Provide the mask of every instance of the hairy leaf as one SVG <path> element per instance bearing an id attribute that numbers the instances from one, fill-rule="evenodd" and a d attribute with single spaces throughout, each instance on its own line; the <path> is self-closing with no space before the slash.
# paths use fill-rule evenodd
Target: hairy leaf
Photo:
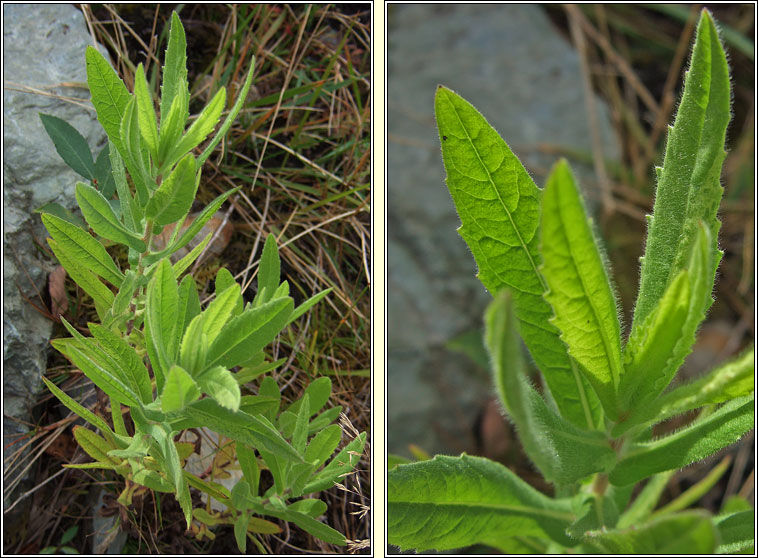
<path id="1" fill-rule="evenodd" d="M 564 544 L 572 544 L 563 531 L 576 519 L 567 500 L 553 500 L 538 492 L 502 465 L 483 458 L 464 455 L 459 457 L 437 456 L 433 459 L 405 465 L 399 465 L 387 473 L 388 485 L 388 541 L 402 549 L 431 550 L 445 550 L 463 547 L 478 543 L 488 544 L 495 538 L 517 535 L 549 537 Z"/>
<path id="2" fill-rule="evenodd" d="M 620 356 L 620 327 L 617 307 L 610 283 L 606 260 L 601 250 L 568 163 L 563 158 L 554 167 L 548 178 L 542 199 L 541 250 L 543 261 L 542 272 L 549 288 L 545 297 L 554 309 L 555 317 L 552 322 L 561 332 L 561 339 L 566 343 L 569 353 L 576 361 L 596 392 L 607 415 L 613 418 L 617 415 L 616 391 L 622 372 Z"/>
<path id="3" fill-rule="evenodd" d="M 91 228 L 99 235 L 110 240 L 124 244 L 141 253 L 147 249 L 145 242 L 138 236 L 124 227 L 115 214 L 109 202 L 97 190 L 79 181 L 76 185 L 76 198 L 83 215 Z"/>
<path id="4" fill-rule="evenodd" d="M 156 224 L 165 226 L 176 222 L 188 214 L 194 201 L 198 185 L 196 178 L 196 171 L 195 160 L 191 153 L 180 160 L 174 169 L 153 194 L 146 207 L 145 214 L 148 219 L 154 220 Z"/>
<path id="5" fill-rule="evenodd" d="M 152 97 L 146 79 L 143 65 L 140 63 L 135 74 L 135 78 L 134 93 L 136 100 L 139 128 L 143 141 L 153 157 L 156 158 L 158 154 L 158 132 L 156 120 L 156 116 Z"/>
<path id="6" fill-rule="evenodd" d="M 471 249 L 478 266 L 478 277 L 493 296 L 506 286 L 513 289 L 516 314 L 520 324 L 520 332 L 538 366 L 544 375 L 552 395 L 562 415 L 578 426 L 592 426 L 596 423 L 598 402 L 569 356 L 556 327 L 550 323 L 553 311 L 542 295 L 548 288 L 539 270 L 541 260 L 538 250 L 539 199 L 540 192 L 519 161 L 499 135 L 476 109 L 452 91 L 439 86 L 435 98 L 435 110 L 447 176 L 447 184 L 462 222 L 459 232 Z"/>
<path id="7" fill-rule="evenodd" d="M 710 304 L 711 290 L 721 253 L 718 249 L 717 236 L 720 225 L 716 215 L 723 191 L 719 183 L 722 164 L 725 156 L 724 146 L 726 129 L 730 119 L 730 86 L 728 64 L 713 20 L 708 10 L 703 10 L 697 27 L 696 38 L 689 69 L 686 75 L 683 94 L 673 126 L 669 130 L 663 167 L 658 180 L 653 215 L 650 220 L 644 258 L 642 262 L 640 288 L 635 309 L 632 331 L 641 325 L 663 296 L 666 288 L 686 265 L 687 255 L 700 220 L 705 222 L 712 235 L 709 246 L 710 265 L 707 270 L 708 284 L 706 309 Z"/>
<path id="8" fill-rule="evenodd" d="M 738 441 L 743 435 L 754 427 L 754 395 L 749 395 L 728 402 L 715 412 L 672 434 L 651 442 L 638 443 L 631 448 L 612 471 L 609 476 L 611 483 L 618 485 L 624 485 L 639 481 L 658 472 L 681 468 L 707 457 L 721 449 Z"/>

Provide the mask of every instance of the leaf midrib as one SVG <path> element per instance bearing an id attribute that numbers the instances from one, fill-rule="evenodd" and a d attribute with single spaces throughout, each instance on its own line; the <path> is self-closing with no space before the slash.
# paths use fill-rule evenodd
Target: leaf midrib
<path id="1" fill-rule="evenodd" d="M 465 134 L 467 139 L 481 166 L 487 175 L 488 180 L 505 212 L 518 239 L 522 248 L 528 257 L 531 266 L 542 287 L 543 291 L 547 288 L 544 280 L 539 272 L 532 256 L 507 206 L 498 191 L 490 172 L 484 163 L 469 133 L 467 128 L 462 121 L 455 106 L 449 100 L 448 103 Z M 519 201 L 522 193 L 518 190 Z"/>
<path id="2" fill-rule="evenodd" d="M 483 503 L 459 501 L 434 502 L 395 500 L 388 500 L 388 504 L 402 504 L 410 506 L 417 505 L 430 505 L 438 507 L 463 507 L 471 509 L 480 508 L 532 516 L 541 516 L 553 519 L 569 521 L 573 521 L 576 519 L 575 515 L 568 512 L 562 512 L 545 509 L 533 508 L 524 506 L 492 503 Z"/>

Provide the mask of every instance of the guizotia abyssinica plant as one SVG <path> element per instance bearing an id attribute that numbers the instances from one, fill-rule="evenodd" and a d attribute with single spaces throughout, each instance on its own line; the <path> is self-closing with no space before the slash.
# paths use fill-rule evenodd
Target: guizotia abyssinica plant
<path id="1" fill-rule="evenodd" d="M 690 507 L 710 479 L 703 479 L 692 492 L 656 510 L 663 489 L 673 472 L 733 444 L 754 426 L 754 361 L 752 349 L 695 381 L 667 388 L 693 345 L 696 331 L 712 302 L 712 289 L 719 260 L 717 211 L 723 190 L 719 183 L 730 111 L 730 86 L 727 62 L 712 16 L 703 9 L 675 123 L 669 130 L 663 166 L 657 170 L 657 191 L 641 268 L 640 288 L 630 334 L 624 344 L 607 263 L 566 160 L 557 163 L 540 191 L 506 144 L 475 108 L 452 91 L 440 86 L 436 92 L 435 107 L 448 186 L 462 222 L 459 231 L 477 260 L 479 278 L 494 297 L 485 315 L 485 337 L 498 394 L 531 462 L 555 488 L 555 497 L 543 495 L 498 462 L 465 455 L 395 465 L 388 473 L 388 542 L 404 549 L 452 549 L 481 542 L 510 553 L 707 553 L 744 551 L 753 548 L 754 511 L 749 505 L 730 507 L 717 516 Z M 653 425 L 699 408 L 697 419 L 676 432 L 652 439 Z M 519 335 L 545 379 L 544 396 L 529 383 L 521 357 Z M 644 489 L 632 500 L 635 484 L 647 479 Z"/>
<path id="2" fill-rule="evenodd" d="M 100 431 L 75 426 L 74 437 L 94 462 L 67 466 L 82 469 L 111 469 L 128 480 L 118 501 L 127 507 L 140 487 L 176 496 L 189 529 L 194 518 L 202 527 L 195 534 L 213 536 L 209 526 L 232 524 L 239 549 L 244 553 L 249 538 L 263 551 L 256 534 L 279 533 L 280 527 L 261 515 L 289 521 L 327 543 L 346 545 L 345 536 L 318 519 L 327 509 L 325 501 L 308 496 L 330 488 L 356 467 L 367 437 L 362 432 L 335 454 L 344 433 L 335 422 L 342 407 L 325 408 L 331 394 L 331 381 L 325 377 L 312 380 L 301 398 L 285 406 L 278 385 L 268 373 L 284 361 L 267 362 L 264 349 L 285 328 L 330 292 L 322 290 L 295 309 L 287 281 L 280 281 L 280 261 L 274 235 L 265 240 L 258 271 L 258 289 L 252 302 L 244 303 L 240 286 L 229 271 L 221 267 L 215 278 L 215 299 L 203 310 L 194 278 L 185 272 L 211 240 L 211 234 L 175 264 L 168 258 L 191 241 L 237 187 L 219 196 L 184 228 L 200 182 L 202 164 L 225 135 L 242 106 L 252 82 L 254 59 L 234 106 L 202 153 L 196 157 L 192 152 L 216 129 L 227 101 L 223 86 L 189 126 L 186 39 L 179 16 L 173 13 L 162 76 L 160 118 L 156 116 L 153 98 L 141 63 L 136 70 L 134 90 L 131 94 L 105 58 L 91 46 L 86 51 L 87 79 L 97 116 L 110 141 L 95 161 L 83 137 L 63 120 L 42 114 L 43 123 L 63 160 L 91 183 L 76 183 L 76 199 L 86 222 L 98 237 L 92 236 L 79 220 L 54 205 L 42 210 L 42 220 L 50 233 L 49 246 L 70 276 L 92 298 L 100 323 L 88 323 L 90 338 L 62 319 L 72 337 L 52 340 L 52 344 L 109 397 L 112 424 L 75 401 L 50 380 L 42 379 L 63 404 Z M 179 439 L 184 431 L 207 427 L 227 441 L 224 451 L 243 473 L 232 489 L 184 469 L 195 445 Z M 130 269 L 122 270 L 105 250 L 104 241 L 127 247 Z M 223 511 L 193 507 L 190 488 L 204 492 L 222 505 Z M 175 227 L 165 248 L 154 247 L 153 239 L 167 226 Z M 260 478 L 262 469 L 271 473 L 271 487 Z M 134 433 L 129 435 L 125 415 L 132 420 Z M 253 380 L 258 384 L 254 394 L 246 394 Z"/>

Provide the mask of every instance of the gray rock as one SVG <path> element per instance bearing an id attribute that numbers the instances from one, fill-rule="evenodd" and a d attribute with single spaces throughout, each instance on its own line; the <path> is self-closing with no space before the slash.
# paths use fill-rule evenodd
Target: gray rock
<path id="1" fill-rule="evenodd" d="M 460 223 L 446 186 L 433 110 L 435 87 L 442 83 L 473 103 L 508 142 L 541 187 L 557 156 L 540 152 L 536 146 L 543 144 L 591 152 L 591 148 L 577 54 L 552 26 L 541 8 L 534 5 L 391 5 L 388 17 L 388 148 L 387 152 L 388 318 L 388 451 L 406 454 L 411 442 L 430 452 L 474 451 L 473 424 L 491 389 L 489 381 L 476 374 L 474 364 L 444 347 L 452 337 L 482 326 L 482 313 L 490 297 L 475 277 L 475 262 L 456 230 Z M 598 101 L 603 111 L 599 116 L 606 158 L 619 156 L 606 108 Z M 585 188 L 593 183 L 591 168 L 571 163 Z"/>
<path id="2" fill-rule="evenodd" d="M 88 101 L 89 93 L 86 87 L 61 86 L 65 82 L 86 82 L 85 49 L 91 40 L 81 12 L 69 4 L 37 5 L 3 4 L 4 48 L 4 106 L 3 119 L 4 153 L 3 174 L 4 284 L 3 353 L 4 447 L 20 433 L 27 431 L 24 422 L 29 421 L 31 406 L 41 384 L 40 378 L 46 367 L 48 344 L 52 323 L 24 300 L 19 291 L 39 306 L 45 306 L 40 297 L 46 288 L 46 278 L 54 263 L 46 257 L 37 244 L 47 248 L 45 240 L 48 235 L 35 209 L 53 201 L 71 209 L 76 206 L 74 191 L 76 181 L 82 179 L 62 162 L 43 128 L 38 113 L 52 114 L 69 122 L 82 133 L 95 153 L 105 144 L 105 136 Z M 16 448 L 4 449 L 4 461 Z M 75 102 L 59 99 L 55 94 L 71 98 Z M 5 507 L 14 499 L 5 498 Z"/>

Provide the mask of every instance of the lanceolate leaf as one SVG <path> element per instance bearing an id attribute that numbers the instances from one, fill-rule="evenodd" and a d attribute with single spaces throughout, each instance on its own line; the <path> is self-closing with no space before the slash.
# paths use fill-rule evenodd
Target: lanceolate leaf
<path id="1" fill-rule="evenodd" d="M 342 545 L 346 544 L 345 536 L 334 529 L 320 522 L 305 514 L 291 509 L 285 510 L 275 510 L 267 507 L 266 514 L 292 522 L 315 537 L 323 541 L 331 544 Z"/>
<path id="2" fill-rule="evenodd" d="M 250 488 L 250 494 L 254 497 L 258 495 L 258 491 L 260 475 L 260 470 L 254 450 L 241 442 L 236 442 L 236 452 L 244 478 Z"/>
<path id="3" fill-rule="evenodd" d="M 302 462 L 302 458 L 266 419 L 241 412 L 233 412 L 221 406 L 212 399 L 206 398 L 193 403 L 184 410 L 184 414 L 199 426 L 206 426 L 225 436 L 235 439 L 255 448 L 263 448 L 283 457 L 284 459 Z"/>
<path id="4" fill-rule="evenodd" d="M 719 183 L 722 164 L 725 154 L 724 147 L 726 130 L 730 117 L 730 87 L 728 65 L 712 18 L 708 10 L 703 10 L 696 32 L 696 39 L 689 70 L 686 75 L 684 90 L 673 127 L 669 129 L 664 164 L 658 180 L 653 216 L 649 225 L 647 243 L 641 271 L 641 280 L 632 330 L 640 326 L 662 297 L 667 286 L 686 264 L 689 248 L 700 220 L 705 222 L 712 235 L 710 246 L 711 262 L 707 274 L 711 288 L 721 255 L 717 246 L 717 236 L 720 225 L 716 215 L 723 190 Z"/>
<path id="5" fill-rule="evenodd" d="M 576 519 L 567 500 L 553 500 L 538 492 L 502 465 L 486 459 L 464 455 L 460 457 L 437 456 L 433 459 L 405 465 L 399 465 L 388 472 L 388 541 L 402 549 L 429 550 L 445 550 L 463 547 L 478 543 L 488 544 L 508 536 L 538 536 L 547 537 L 564 544 L 572 544 L 563 531 Z"/>
<path id="6" fill-rule="evenodd" d="M 68 273 L 85 292 L 92 298 L 95 303 L 98 316 L 102 318 L 107 310 L 113 304 L 114 296 L 112 292 L 98 279 L 98 277 L 76 259 L 69 256 L 69 251 L 60 247 L 54 239 L 49 238 L 48 243 L 56 257 Z"/>
<path id="7" fill-rule="evenodd" d="M 137 223 L 141 221 L 142 213 L 141 208 L 136 204 L 131 194 L 126 178 L 123 160 L 117 149 L 110 148 L 112 141 L 109 145 L 109 156 L 111 164 L 112 174 L 114 179 L 122 214 L 126 228 L 132 232 L 137 233 L 138 231 Z"/>
<path id="8" fill-rule="evenodd" d="M 70 410 L 100 430 L 109 441 L 115 440 L 115 435 L 107 423 L 102 419 L 78 403 L 45 377 L 42 375 L 42 380 L 53 394 Z"/>
<path id="9" fill-rule="evenodd" d="M 86 52 L 87 77 L 93 104 L 96 110 L 98 119 L 105 130 L 110 140 L 123 156 L 125 152 L 120 133 L 121 122 L 128 102 L 131 97 L 126 87 L 106 59 L 93 46 L 88 46 Z"/>
<path id="10" fill-rule="evenodd" d="M 148 286 L 147 293 L 145 321 L 145 334 L 152 363 L 159 392 L 163 390 L 163 377 L 174 361 L 176 352 L 175 338 L 176 318 L 178 309 L 179 295 L 175 277 L 169 259 L 164 259 L 158 266 Z"/>
<path id="11" fill-rule="evenodd" d="M 67 122 L 57 117 L 40 113 L 40 118 L 46 131 L 55 145 L 56 150 L 66 164 L 81 176 L 90 181 L 94 179 L 96 174 L 95 163 L 90 149 L 84 137 L 72 126 Z"/>
<path id="12" fill-rule="evenodd" d="M 226 90 L 222 87 L 200 114 L 181 139 L 171 150 L 167 158 L 163 163 L 163 168 L 173 165 L 176 160 L 203 142 L 216 126 L 218 122 L 225 105 L 226 95 Z"/>
<path id="13" fill-rule="evenodd" d="M 159 252 L 152 253 L 145 258 L 145 264 L 149 265 L 168 255 L 177 251 L 189 243 L 202 228 L 208 220 L 210 220 L 226 199 L 239 190 L 239 187 L 228 191 L 218 197 L 205 208 L 197 218 L 192 221 L 192 223 L 179 238 L 176 243 L 172 244 L 165 249 Z"/>
<path id="14" fill-rule="evenodd" d="M 169 153 L 181 137 L 184 131 L 188 117 L 188 107 L 187 100 L 188 94 L 183 93 L 175 96 L 169 110 L 168 115 L 162 113 L 159 134 L 159 143 L 158 164 L 162 165 Z M 186 81 L 183 81 L 179 89 L 186 91 L 187 89 Z M 161 103 L 163 106 L 163 99 Z"/>
<path id="15" fill-rule="evenodd" d="M 170 108 L 174 102 L 175 97 L 189 95 L 186 90 L 187 76 L 186 39 L 183 26 L 176 12 L 172 12 L 168 44 L 165 56 L 165 63 L 162 71 L 161 102 L 160 106 L 161 112 L 161 127 L 163 127 Z"/>
<path id="16" fill-rule="evenodd" d="M 84 267 L 97 274 L 117 287 L 121 285 L 124 275 L 117 267 L 101 243 L 80 228 L 64 220 L 49 214 L 42 214 L 42 220 L 51 236 L 63 247 L 71 258 L 76 260 Z"/>
<path id="17" fill-rule="evenodd" d="M 76 198 L 83 215 L 92 229 L 102 237 L 124 244 L 141 253 L 147 249 L 145 242 L 135 234 L 124 227 L 116 216 L 108 201 L 95 189 L 81 182 L 76 184 Z"/>
<path id="18" fill-rule="evenodd" d="M 720 403 L 749 394 L 754 391 L 754 366 L 755 358 L 754 351 L 750 349 L 737 358 L 718 367 L 705 376 L 695 381 L 677 387 L 655 399 L 650 405 L 634 408 L 626 422 L 617 424 L 612 431 L 612 436 L 619 436 L 633 426 L 651 421 L 660 422 L 679 414 L 707 405 Z"/>
<path id="19" fill-rule="evenodd" d="M 152 98 L 145 76 L 143 64 L 139 63 L 135 76 L 135 81 L 134 94 L 136 99 L 139 127 L 142 138 L 153 157 L 156 158 L 158 153 L 158 131 L 156 121 L 156 116 Z"/>
<path id="20" fill-rule="evenodd" d="M 510 292 L 504 291 L 497 295 L 486 312 L 486 343 L 492 362 L 496 385 L 502 401 L 517 429 L 526 453 L 539 469 L 547 480 L 564 484 L 571 484 L 593 473 L 609 469 L 615 462 L 615 453 L 602 433 L 581 430 L 557 415 L 548 407 L 540 395 L 529 385 L 520 352 L 520 345 L 513 315 Z"/>
<path id="21" fill-rule="evenodd" d="M 513 289 L 516 315 L 520 323 L 520 332 L 543 375 L 562 415 L 578 426 L 587 427 L 596 424 L 599 403 L 580 373 L 575 363 L 571 361 L 557 329 L 549 320 L 553 314 L 551 306 L 542 298 L 547 286 L 538 268 L 541 263 L 538 247 L 539 202 L 540 192 L 521 164 L 497 133 L 474 107 L 450 90 L 439 86 L 435 98 L 435 110 L 447 176 L 447 184 L 462 222 L 459 232 L 471 249 L 479 268 L 478 277 L 493 296 L 506 286 Z"/>
<path id="22" fill-rule="evenodd" d="M 188 214 L 195 197 L 197 188 L 195 160 L 192 154 L 187 154 L 177 165 L 173 171 L 153 194 L 146 208 L 146 215 L 148 219 L 152 219 L 159 225 L 166 225 L 174 223 Z"/>
<path id="23" fill-rule="evenodd" d="M 208 337 L 209 343 L 213 343 L 222 329 L 227 323 L 231 317 L 235 308 L 241 299 L 240 286 L 235 282 L 225 290 L 217 294 L 215 299 L 203 313 L 203 331 Z"/>
<path id="24" fill-rule="evenodd" d="M 279 284 L 280 280 L 280 262 L 275 235 L 269 234 L 265 242 L 259 266 L 258 283 L 259 295 L 265 287 L 266 296 L 260 302 L 267 302 L 271 299 Z"/>
<path id="25" fill-rule="evenodd" d="M 315 464 L 316 468 L 324 464 L 338 446 L 342 435 L 342 431 L 339 425 L 334 424 L 325 428 L 316 434 L 310 442 L 305 450 L 305 460 L 310 463 Z"/>
<path id="26" fill-rule="evenodd" d="M 563 159 L 556 164 L 547 180 L 542 199 L 541 244 L 543 260 L 542 272 L 550 290 L 544 295 L 555 311 L 553 323 L 561 332 L 561 338 L 595 390 L 608 416 L 616 417 L 616 390 L 622 372 L 620 354 L 620 328 L 617 308 L 604 258 L 600 250 L 574 179 L 566 161 Z"/>
<path id="27" fill-rule="evenodd" d="M 673 516 L 666 516 L 643 525 L 631 527 L 625 530 L 595 531 L 586 540 L 604 553 L 619 555 L 647 555 L 656 554 L 671 555 L 676 554 L 705 555 L 713 553 L 718 539 L 712 520 L 707 513 L 700 511 L 690 511 Z"/>
<path id="28" fill-rule="evenodd" d="M 755 545 L 755 511 L 753 509 L 744 511 L 722 515 L 714 518 L 714 523 L 719 534 L 720 541 L 715 553 L 724 554 L 744 553 L 744 551 L 752 549 Z"/>
<path id="29" fill-rule="evenodd" d="M 270 343 L 283 328 L 293 308 L 293 302 L 290 297 L 274 300 L 254 309 L 247 310 L 233 319 L 222 329 L 209 349 L 206 366 L 210 367 L 219 364 L 229 367 L 235 366 Z"/>
<path id="30" fill-rule="evenodd" d="M 690 351 L 695 339 L 695 334 L 710 302 L 712 282 L 709 278 L 711 263 L 711 239 L 707 226 L 702 223 L 690 248 L 688 268 L 681 271 L 673 280 L 656 308 L 648 315 L 648 319 L 633 332 L 625 349 L 625 372 L 620 389 L 620 398 L 628 409 L 641 406 L 661 393 L 668 385 Z"/>
<path id="31" fill-rule="evenodd" d="M 255 62 L 254 55 L 251 60 L 247 75 L 245 81 L 241 90 L 238 94 L 234 105 L 221 126 L 213 138 L 199 157 L 197 162 L 198 166 L 202 165 L 225 135 L 236 118 L 246 100 L 250 88 L 252 84 Z"/>
<path id="32" fill-rule="evenodd" d="M 754 427 L 754 396 L 750 395 L 730 401 L 704 419 L 697 420 L 691 425 L 673 434 L 651 442 L 640 443 L 632 447 L 611 472 L 609 478 L 613 484 L 622 485 L 633 483 L 659 472 L 681 468 L 711 455 L 719 450 L 736 442 L 747 432 Z"/>
<path id="33" fill-rule="evenodd" d="M 103 195 L 107 199 L 111 199 L 115 191 L 116 187 L 114 176 L 112 171 L 112 167 L 110 155 L 110 143 L 103 147 L 97 157 L 95 164 L 95 178 L 97 181 L 97 188 Z"/>
<path id="34" fill-rule="evenodd" d="M 98 343 L 105 353 L 110 357 L 113 371 L 118 370 L 121 377 L 133 391 L 139 395 L 142 403 L 147 404 L 152 401 L 152 388 L 148 372 L 141 359 L 134 349 L 121 337 L 101 325 L 90 323 L 89 328 Z"/>

